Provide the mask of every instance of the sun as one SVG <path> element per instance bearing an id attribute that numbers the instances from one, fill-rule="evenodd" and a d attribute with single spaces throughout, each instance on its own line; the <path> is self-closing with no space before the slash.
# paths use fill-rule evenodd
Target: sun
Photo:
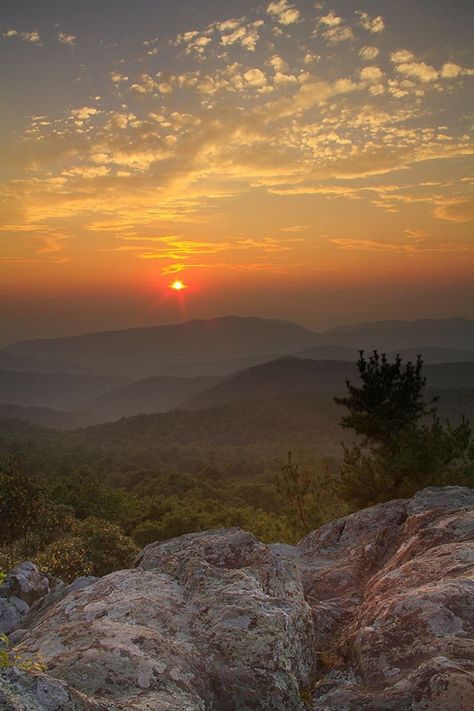
<path id="1" fill-rule="evenodd" d="M 189 287 L 182 281 L 180 280 L 175 280 L 170 284 L 170 288 L 176 291 L 180 291 L 187 288 Z"/>

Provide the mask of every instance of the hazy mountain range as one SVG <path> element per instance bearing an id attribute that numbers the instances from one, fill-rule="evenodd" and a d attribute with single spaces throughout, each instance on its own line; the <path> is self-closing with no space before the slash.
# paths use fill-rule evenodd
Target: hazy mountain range
<path id="1" fill-rule="evenodd" d="M 108 421 L 141 413 L 157 413 L 181 408 L 196 409 L 216 406 L 238 399 L 271 397 L 275 395 L 302 392 L 332 395 L 342 391 L 346 380 L 356 378 L 355 362 L 359 349 L 386 351 L 391 358 L 398 352 L 405 359 L 414 359 L 419 352 L 423 355 L 429 385 L 436 388 L 474 388 L 474 321 L 458 319 L 366 323 L 317 333 L 285 321 L 230 316 L 212 320 L 192 321 L 176 325 L 98 333 L 64 338 L 20 342 L 0 352 L 0 417 L 20 417 L 45 425 L 63 428 Z"/>
<path id="2" fill-rule="evenodd" d="M 354 351 L 359 349 L 393 351 L 433 349 L 435 358 L 439 363 L 439 349 L 449 349 L 447 360 L 457 359 L 455 351 L 467 351 L 458 355 L 460 360 L 474 360 L 474 321 L 460 318 L 433 320 L 372 322 L 316 332 L 286 321 L 249 317 L 226 316 L 218 319 L 189 321 L 180 324 L 94 333 L 62 338 L 17 342 L 0 352 L 0 366 L 12 370 L 11 364 L 2 366 L 1 356 L 25 358 L 55 365 L 57 370 L 72 372 L 71 367 L 132 376 L 145 376 L 163 374 L 162 369 L 177 366 L 216 363 L 228 360 L 229 372 L 257 363 L 234 360 L 261 357 L 267 360 L 283 355 L 298 354 L 305 350 L 311 358 L 352 359 Z M 335 346 L 342 347 L 343 351 L 331 350 Z M 166 373 L 183 376 L 191 373 Z M 27 368 L 39 372 L 36 367 Z"/>

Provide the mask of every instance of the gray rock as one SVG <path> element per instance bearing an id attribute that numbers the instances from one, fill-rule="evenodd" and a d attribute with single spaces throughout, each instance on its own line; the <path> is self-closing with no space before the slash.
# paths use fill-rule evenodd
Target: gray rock
<path id="1" fill-rule="evenodd" d="M 31 605 L 45 596 L 61 584 L 59 580 L 40 572 L 37 566 L 30 562 L 25 562 L 12 569 L 0 586 L 0 633 L 8 634 L 19 625 L 23 617 L 28 613 Z"/>
<path id="2" fill-rule="evenodd" d="M 43 674 L 33 674 L 17 668 L 0 669 L 0 708 L 4 711 L 106 711 L 107 707 L 87 698 L 83 695 L 74 690 L 69 689 L 65 683 Z"/>
<path id="3" fill-rule="evenodd" d="M 0 597 L 8 598 L 13 596 L 18 598 L 30 605 L 36 600 L 48 593 L 51 587 L 51 578 L 40 572 L 37 566 L 30 562 L 24 562 L 12 569 L 0 586 Z"/>
<path id="4" fill-rule="evenodd" d="M 0 633 L 7 634 L 11 632 L 29 610 L 28 604 L 15 596 L 8 598 L 0 598 Z"/>
<path id="5" fill-rule="evenodd" d="M 310 534 L 297 546 L 260 544 L 251 534 L 235 529 L 192 534 L 144 548 L 134 568 L 64 590 L 30 611 L 16 652 L 22 659 L 42 660 L 48 669 L 44 675 L 9 669 L 0 676 L 0 693 L 16 699 L 18 710 L 107 709 L 111 711 L 399 711 L 472 711 L 474 707 L 473 629 L 474 625 L 474 491 L 457 487 L 420 491 L 413 499 L 389 502 L 335 521 Z M 48 700 L 37 691 L 39 683 L 50 689 Z"/>

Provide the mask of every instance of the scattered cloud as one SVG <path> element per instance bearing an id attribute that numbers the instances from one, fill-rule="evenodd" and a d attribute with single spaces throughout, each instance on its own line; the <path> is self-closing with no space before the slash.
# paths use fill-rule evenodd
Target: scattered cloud
<path id="1" fill-rule="evenodd" d="M 382 16 L 370 17 L 367 12 L 355 11 L 359 18 L 359 23 L 362 28 L 373 34 L 378 34 L 382 32 L 385 28 L 385 24 Z"/>
<path id="2" fill-rule="evenodd" d="M 275 2 L 271 2 L 267 7 L 267 13 L 274 17 L 281 25 L 287 26 L 298 22 L 301 17 L 299 10 L 295 8 L 295 6 L 287 2 L 287 0 L 276 0 Z"/>
<path id="3" fill-rule="evenodd" d="M 474 153 L 469 134 L 471 121 L 463 88 L 474 71 L 434 52 L 422 54 L 391 42 L 382 17 L 361 12 L 351 21 L 319 2 L 316 19 L 286 0 L 278 0 L 244 17 L 232 17 L 186 31 L 171 39 L 158 37 L 140 42 L 134 61 L 116 57 L 106 65 L 106 87 L 80 94 L 77 105 L 35 115 L 18 141 L 14 162 L 16 179 L 0 186 L 0 201 L 6 206 L 1 234 L 9 232 L 30 240 L 38 259 L 69 259 L 68 225 L 73 222 L 79 233 L 110 239 L 105 250 L 146 261 L 161 260 L 160 268 L 170 273 L 189 267 L 204 268 L 221 263 L 247 270 L 283 268 L 275 262 L 313 231 L 314 224 L 302 209 L 300 219 L 307 224 L 291 224 L 290 216 L 313 199 L 317 215 L 333 200 L 343 205 L 360 203 L 378 219 L 397 219 L 406 214 L 406 224 L 428 223 L 457 231 L 473 219 L 473 205 L 468 192 L 471 186 L 453 177 L 464 159 Z M 351 234 L 330 238 L 338 250 L 404 251 L 428 249 L 430 230 L 401 226 L 399 239 L 371 239 Z M 201 238 L 245 218 L 237 206 L 242 195 L 252 204 L 259 199 L 277 208 L 268 212 L 274 238 Z M 41 44 L 40 33 L 6 29 L 3 38 Z M 452 176 L 428 185 L 420 179 L 428 161 L 436 161 L 436 174 Z M 76 36 L 55 30 L 49 35 L 62 44 L 75 47 Z M 439 114 L 439 93 L 447 92 L 456 99 Z M 293 199 L 297 209 L 280 212 L 280 205 Z M 331 210 L 331 220 L 338 220 L 345 210 Z M 254 251 L 260 260 L 235 257 Z"/>
<path id="4" fill-rule="evenodd" d="M 425 83 L 435 81 L 439 78 L 439 72 L 433 67 L 423 62 L 404 62 L 396 64 L 396 71 L 401 74 L 414 78 Z"/>
<path id="5" fill-rule="evenodd" d="M 363 46 L 359 51 L 359 56 L 365 61 L 373 61 L 379 54 L 379 49 L 375 47 L 371 46 Z"/>
<path id="6" fill-rule="evenodd" d="M 330 45 L 335 45 L 342 42 L 356 39 L 350 26 L 346 25 L 341 17 L 330 11 L 329 13 L 320 17 L 317 24 L 318 24 L 319 31 Z"/>
<path id="7" fill-rule="evenodd" d="M 75 46 L 77 41 L 77 39 L 75 35 L 69 33 L 61 32 L 58 35 L 58 41 L 62 44 L 73 46 Z"/>
<path id="8" fill-rule="evenodd" d="M 267 78 L 264 72 L 257 68 L 253 68 L 245 72 L 243 76 L 248 85 L 257 88 L 261 88 L 267 85 Z"/>
<path id="9" fill-rule="evenodd" d="M 40 45 L 41 43 L 41 38 L 39 33 L 36 29 L 29 31 L 20 31 L 12 28 L 8 28 L 3 34 L 6 39 L 17 38 L 22 40 L 33 44 Z"/>

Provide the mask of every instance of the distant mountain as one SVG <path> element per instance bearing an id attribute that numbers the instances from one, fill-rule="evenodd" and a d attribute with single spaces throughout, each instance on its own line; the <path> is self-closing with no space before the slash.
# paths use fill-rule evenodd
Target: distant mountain
<path id="1" fill-rule="evenodd" d="M 340 361 L 321 361 L 291 357 L 286 357 L 238 372 L 221 383 L 189 399 L 182 407 L 198 409 L 216 406 L 239 399 L 275 396 L 286 393 L 320 393 L 336 395 L 344 392 L 346 379 L 357 383 L 358 375 L 355 363 Z M 431 388 L 474 388 L 474 362 L 470 363 L 442 364 L 425 365 L 423 371 Z"/>
<path id="2" fill-rule="evenodd" d="M 474 361 L 474 350 L 469 351 L 445 347 L 425 346 L 421 346 L 413 348 L 404 348 L 393 351 L 385 351 L 388 358 L 393 360 L 398 353 L 404 361 L 410 360 L 415 361 L 418 355 L 421 355 L 425 364 L 444 363 L 467 362 Z M 333 360 L 356 361 L 358 358 L 360 349 L 348 346 L 316 346 L 294 354 L 299 357 L 317 360 Z M 364 349 L 366 353 L 370 353 L 370 349 Z"/>
<path id="3" fill-rule="evenodd" d="M 371 350 L 376 349 L 397 352 L 401 349 L 416 349 L 422 347 L 440 347 L 452 349 L 474 350 L 474 321 L 463 318 L 451 319 L 424 319 L 412 321 L 392 321 L 370 322 L 349 326 L 334 328 L 319 334 L 315 345 L 341 345 L 360 349 Z"/>
<path id="4" fill-rule="evenodd" d="M 75 363 L 51 362 L 41 360 L 27 356 L 23 356 L 19 354 L 15 355 L 5 350 L 0 350 L 0 370 L 7 370 L 21 372 L 48 373 L 55 373 L 59 372 L 68 373 L 90 373 L 90 369 L 85 368 Z"/>
<path id="5" fill-rule="evenodd" d="M 146 377 L 154 375 L 185 376 L 222 375 L 284 355 L 294 354 L 319 359 L 354 360 L 359 349 L 367 351 L 375 349 L 393 354 L 399 351 L 405 358 L 413 358 L 421 351 L 426 362 L 457 362 L 474 359 L 474 321 L 462 318 L 401 321 L 371 322 L 331 329 L 317 333 L 290 322 L 252 317 L 227 316 L 209 320 L 195 320 L 173 325 L 84 334 L 72 337 L 18 342 L 0 352 L 0 366 L 3 358 L 6 369 L 45 372 L 46 368 L 56 371 L 76 372 L 80 368 L 88 371 L 124 374 L 136 377 Z M 31 359 L 19 366 L 11 365 L 11 357 L 18 359 Z M 42 362 L 40 369 L 34 367 L 34 362 Z"/>
<path id="6" fill-rule="evenodd" d="M 288 356 L 250 368 L 239 372 L 228 378 L 223 382 L 191 398 L 182 405 L 187 408 L 196 409 L 212 407 L 240 399 L 253 398 L 266 398 L 285 393 L 301 393 L 314 392 L 330 394 L 338 394 L 344 390 L 345 382 L 348 378 L 356 379 L 357 375 L 357 369 L 354 363 L 338 361 L 318 361 Z"/>
<path id="7" fill-rule="evenodd" d="M 118 387 L 90 400 L 81 403 L 80 409 L 89 413 L 88 423 L 106 422 L 143 413 L 157 413 L 172 410 L 194 395 L 220 383 L 222 378 L 212 376 L 208 377 L 182 378 L 176 377 L 151 377 Z"/>
<path id="8" fill-rule="evenodd" d="M 87 413 L 81 412 L 68 412 L 56 410 L 45 407 L 31 407 L 8 404 L 0 404 L 0 419 L 5 418 L 23 420 L 40 426 L 62 430 L 67 430 L 85 426 L 89 424 L 91 420 L 91 416 Z"/>
<path id="9" fill-rule="evenodd" d="M 164 376 L 183 377 L 212 376 L 225 376 L 246 368 L 252 367 L 262 363 L 277 359 L 281 354 L 274 354 L 261 354 L 215 361 L 191 363 L 184 363 L 176 365 L 170 365 L 160 368 L 157 375 Z"/>
<path id="10" fill-rule="evenodd" d="M 69 361 L 91 368 L 106 368 L 118 373 L 147 375 L 156 374 L 163 366 L 190 363 L 215 361 L 261 354 L 275 354 L 279 355 L 306 348 L 314 343 L 315 334 L 301 326 L 284 321 L 249 317 L 229 316 L 210 320 L 195 320 L 173 325 L 95 333 L 56 339 L 46 339 L 16 343 L 6 349 L 9 354 L 38 358 L 52 362 Z"/>
<path id="11" fill-rule="evenodd" d="M 0 370 L 0 404 L 5 403 L 24 406 L 45 407 L 56 409 L 71 409 L 77 407 L 83 400 L 95 397 L 121 384 L 128 382 L 126 378 L 119 376 L 87 375 L 64 373 L 49 374 L 43 373 L 30 373 Z"/>

